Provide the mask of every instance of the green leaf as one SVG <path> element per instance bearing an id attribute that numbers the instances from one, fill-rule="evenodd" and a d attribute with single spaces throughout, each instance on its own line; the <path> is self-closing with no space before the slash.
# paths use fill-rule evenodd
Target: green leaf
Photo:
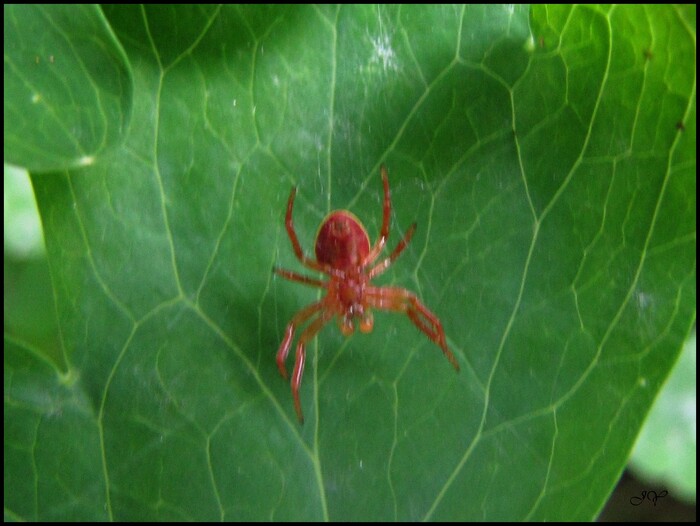
<path id="1" fill-rule="evenodd" d="M 39 353 L 18 342 L 5 348 L 5 518 L 29 520 L 589 520 L 595 518 L 625 465 L 640 426 L 695 320 L 695 7 L 639 7 L 250 6 L 104 7 L 111 29 L 123 45 L 134 77 L 132 120 L 126 140 L 85 167 L 32 176 L 45 231 L 67 368 L 49 366 Z M 373 240 L 382 222 L 380 163 L 389 167 L 393 206 L 389 250 L 415 220 L 419 226 L 408 249 L 376 283 L 412 289 L 440 319 L 463 371 L 457 375 L 437 347 L 400 314 L 376 312 L 374 332 L 343 338 L 333 322 L 309 346 L 301 398 L 306 424 L 296 422 L 289 384 L 280 378 L 274 358 L 289 318 L 321 295 L 317 290 L 273 277 L 275 265 L 302 273 L 283 228 L 286 203 L 292 185 L 299 186 L 293 216 L 300 241 L 310 255 L 316 230 L 328 210 L 346 207 L 363 220 Z"/>
<path id="2" fill-rule="evenodd" d="M 28 174 L 25 170 L 6 164 L 4 171 L 4 247 L 6 255 L 10 254 L 20 259 L 31 257 L 43 257 L 45 253 L 44 240 L 34 194 Z"/>
<path id="3" fill-rule="evenodd" d="M 99 8 L 93 5 L 67 6 L 18 4 L 4 6 L 4 39 L 5 45 L 4 78 L 4 161 L 36 171 L 54 170 L 92 164 L 107 150 L 122 142 L 127 131 L 132 101 L 132 79 L 127 57 Z"/>

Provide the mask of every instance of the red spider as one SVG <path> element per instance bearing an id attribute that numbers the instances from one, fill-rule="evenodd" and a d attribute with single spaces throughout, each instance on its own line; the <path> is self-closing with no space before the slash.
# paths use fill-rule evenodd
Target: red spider
<path id="1" fill-rule="evenodd" d="M 303 424 L 303 416 L 299 395 L 305 360 L 305 345 L 336 315 L 342 333 L 348 337 L 354 330 L 354 319 L 359 319 L 359 329 L 366 334 L 373 329 L 372 308 L 405 313 L 414 324 L 440 347 L 448 360 L 459 372 L 459 364 L 448 348 L 441 322 L 411 291 L 396 287 L 373 286 L 370 281 L 386 270 L 408 245 L 417 225 L 413 223 L 389 257 L 373 265 L 383 249 L 388 236 L 391 206 L 387 169 L 383 164 L 380 169 L 384 190 L 383 221 L 379 237 L 371 248 L 366 230 L 357 217 L 347 210 L 339 210 L 329 213 L 323 221 L 316 235 L 315 246 L 316 261 L 307 257 L 300 246 L 292 221 L 292 212 L 297 187 L 292 188 L 288 201 L 285 224 L 295 255 L 305 267 L 329 275 L 328 281 L 315 279 L 287 270 L 275 268 L 274 272 L 289 280 L 326 289 L 326 297 L 298 311 L 287 326 L 276 359 L 281 375 L 287 378 L 285 363 L 297 327 L 316 316 L 302 333 L 297 343 L 295 363 L 291 383 L 291 387 L 298 419 Z"/>

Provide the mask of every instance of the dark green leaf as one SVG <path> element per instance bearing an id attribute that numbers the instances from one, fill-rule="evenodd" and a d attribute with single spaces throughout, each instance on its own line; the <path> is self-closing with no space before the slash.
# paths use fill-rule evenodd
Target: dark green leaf
<path id="1" fill-rule="evenodd" d="M 4 161 L 32 170 L 42 171 L 88 165 L 98 162 L 105 150 L 121 142 L 127 132 L 132 102 L 132 79 L 126 55 L 100 9 L 95 5 L 69 6 L 17 4 L 4 6 Z"/>
<path id="2" fill-rule="evenodd" d="M 106 7 L 106 16 L 134 68 L 133 120 L 125 143 L 86 168 L 32 176 L 46 233 L 67 371 L 53 370 L 25 348 L 5 349 L 5 518 L 117 520 L 590 520 L 596 516 L 623 468 L 638 431 L 695 318 L 695 7 L 452 7 L 430 6 L 278 7 Z M 283 225 L 287 197 L 293 184 L 299 187 L 293 218 L 302 244 L 310 255 L 316 229 L 328 210 L 347 207 L 363 220 L 374 239 L 381 223 L 380 163 L 389 167 L 393 204 L 390 250 L 414 220 L 419 225 L 410 247 L 377 282 L 412 289 L 440 318 L 463 371 L 457 375 L 438 348 L 400 314 L 376 312 L 374 333 L 343 338 L 333 323 L 310 344 L 301 397 L 307 423 L 297 424 L 288 383 L 280 378 L 274 359 L 288 319 L 320 295 L 315 289 L 272 277 L 274 265 L 300 272 Z"/>

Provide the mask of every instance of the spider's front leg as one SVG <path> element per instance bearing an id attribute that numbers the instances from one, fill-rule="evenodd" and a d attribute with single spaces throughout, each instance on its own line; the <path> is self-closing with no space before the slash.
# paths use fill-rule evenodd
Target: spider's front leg
<path id="1" fill-rule="evenodd" d="M 283 378 L 287 379 L 288 376 L 285 364 L 286 358 L 290 349 L 294 334 L 297 327 L 309 319 L 324 307 L 322 302 L 316 302 L 297 312 L 288 324 L 285 330 L 285 335 L 282 341 L 276 357 L 277 366 Z"/>
<path id="2" fill-rule="evenodd" d="M 301 385 L 305 360 L 305 349 L 306 343 L 314 337 L 332 318 L 334 314 L 330 311 L 322 310 L 320 316 L 310 323 L 302 333 L 297 344 L 294 370 L 292 375 L 291 386 L 296 413 L 301 424 L 304 424 L 304 419 L 299 396 L 299 389 Z"/>
<path id="3" fill-rule="evenodd" d="M 454 355 L 448 348 L 444 331 L 440 320 L 411 292 L 401 288 L 393 287 L 367 287 L 366 296 L 370 305 L 379 309 L 405 313 L 417 328 L 427 335 L 430 340 L 439 345 L 445 356 L 459 373 L 460 367 Z"/>

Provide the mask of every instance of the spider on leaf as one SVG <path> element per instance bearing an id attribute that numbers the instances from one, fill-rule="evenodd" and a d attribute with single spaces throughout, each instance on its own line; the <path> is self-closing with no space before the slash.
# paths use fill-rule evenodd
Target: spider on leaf
<path id="1" fill-rule="evenodd" d="M 386 259 L 376 262 L 384 247 L 389 233 L 391 203 L 387 169 L 383 164 L 380 169 L 384 189 L 383 220 L 379 236 L 372 247 L 366 230 L 358 218 L 347 210 L 336 210 L 328 214 L 319 227 L 315 241 L 315 260 L 306 256 L 298 240 L 292 220 L 292 212 L 297 189 L 293 186 L 287 204 L 285 226 L 296 256 L 305 267 L 328 275 L 326 281 L 305 276 L 289 270 L 275 268 L 274 272 L 283 278 L 326 290 L 326 295 L 318 301 L 298 311 L 288 323 L 276 359 L 280 373 L 284 378 L 288 377 L 285 363 L 295 332 L 299 326 L 311 320 L 299 337 L 291 383 L 295 408 L 299 421 L 304 423 L 299 395 L 306 355 L 305 346 L 327 323 L 335 317 L 344 336 L 352 335 L 357 319 L 361 332 L 368 333 L 373 329 L 372 309 L 376 309 L 403 313 L 432 341 L 438 345 L 454 368 L 459 371 L 459 364 L 447 345 L 441 321 L 411 292 L 401 287 L 375 286 L 371 282 L 391 265 L 408 245 L 415 230 L 416 223 L 412 224 L 396 247 Z"/>

